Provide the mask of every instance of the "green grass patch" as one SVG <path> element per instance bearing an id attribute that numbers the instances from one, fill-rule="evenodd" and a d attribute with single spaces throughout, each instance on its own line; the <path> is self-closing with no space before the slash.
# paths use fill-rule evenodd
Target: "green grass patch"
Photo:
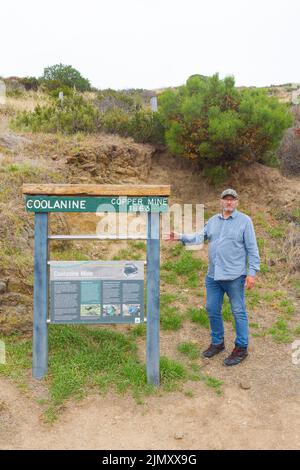
<path id="1" fill-rule="evenodd" d="M 192 307 L 187 309 L 187 315 L 190 320 L 195 323 L 196 323 L 205 328 L 208 329 L 210 325 L 208 315 L 206 310 L 204 307 L 198 308 L 194 308 Z"/>
<path id="2" fill-rule="evenodd" d="M 254 288 L 255 289 L 247 290 L 246 297 L 247 308 L 248 307 L 249 307 L 253 308 L 258 306 L 260 302 L 261 299 L 259 290 Z"/>
<path id="3" fill-rule="evenodd" d="M 285 232 L 284 228 L 280 227 L 268 227 L 266 230 L 266 232 L 272 237 L 270 238 L 278 239 L 283 238 L 285 233 Z"/>
<path id="4" fill-rule="evenodd" d="M 66 247 L 64 248 L 56 248 L 52 250 L 51 251 L 51 259 L 54 260 L 79 261 L 89 261 L 91 257 L 84 253 L 79 249 L 70 247 Z"/>
<path id="5" fill-rule="evenodd" d="M 139 323 L 141 324 L 134 325 L 134 326 L 130 328 L 129 333 L 131 335 L 134 337 L 145 337 L 146 335 L 146 323 Z"/>
<path id="6" fill-rule="evenodd" d="M 141 253 L 137 252 L 130 248 L 124 248 L 120 250 L 119 251 L 116 255 L 114 255 L 112 259 L 115 260 L 141 260 Z"/>
<path id="7" fill-rule="evenodd" d="M 5 166 L 4 169 L 5 172 L 10 174 L 14 174 L 19 176 L 26 177 L 37 176 L 41 174 L 41 171 L 38 167 L 30 165 L 27 163 L 13 163 Z"/>
<path id="8" fill-rule="evenodd" d="M 279 343 L 289 343 L 291 340 L 290 332 L 288 326 L 287 321 L 284 319 L 280 317 L 274 324 L 271 328 L 268 328 L 266 332 L 269 334 L 271 334 L 274 340 Z"/>
<path id="9" fill-rule="evenodd" d="M 49 391 L 49 399 L 43 402 L 45 418 L 48 422 L 54 422 L 66 399 L 82 399 L 90 389 L 98 389 L 100 393 L 105 393 L 112 389 L 120 393 L 131 392 L 140 403 L 141 396 L 155 392 L 156 388 L 147 384 L 146 366 L 137 359 L 137 348 L 134 337 L 113 331 L 93 328 L 82 325 L 49 325 L 49 371 L 44 381 Z M 23 339 L 15 335 L 5 338 L 7 363 L 0 366 L 0 374 L 16 380 L 18 384 L 26 384 L 26 378 L 31 367 L 32 355 L 32 344 L 31 339 Z M 184 365 L 162 356 L 160 365 L 161 369 L 161 386 L 167 389 L 176 389 L 178 383 L 187 378 L 188 375 Z"/>
<path id="10" fill-rule="evenodd" d="M 195 344 L 190 342 L 181 342 L 183 343 L 179 343 L 177 346 L 178 351 L 187 356 L 190 360 L 198 359 L 200 353 L 198 345 Z"/>
<path id="11" fill-rule="evenodd" d="M 171 272 L 167 272 L 161 271 L 160 275 L 160 279 L 167 284 L 171 285 L 175 286 L 174 285 L 178 286 L 178 277 L 175 273 Z"/>
<path id="12" fill-rule="evenodd" d="M 294 305 L 291 300 L 287 299 L 282 299 L 279 304 L 279 308 L 282 313 L 289 316 L 295 313 L 295 309 Z"/>
<path id="13" fill-rule="evenodd" d="M 188 379 L 189 377 L 188 372 L 184 365 L 176 361 L 163 356 L 162 356 L 160 360 L 160 372 L 162 383 L 164 390 L 171 391 L 178 389 L 180 382 Z"/>
<path id="14" fill-rule="evenodd" d="M 167 306 L 172 303 L 178 299 L 178 296 L 174 294 L 168 293 L 162 293 L 160 296 L 160 306 L 163 307 Z"/>
<path id="15" fill-rule="evenodd" d="M 162 330 L 171 330 L 175 331 L 181 328 L 182 327 L 183 319 L 182 315 L 178 312 L 178 308 L 169 306 L 165 306 L 161 308 L 160 322 Z"/>
<path id="16" fill-rule="evenodd" d="M 142 241 L 129 241 L 129 243 L 130 247 L 134 250 L 146 251 L 146 243 Z"/>
<path id="17" fill-rule="evenodd" d="M 261 326 L 257 323 L 254 323 L 250 322 L 249 324 L 250 328 L 257 329 L 261 328 L 259 327 Z"/>
<path id="18" fill-rule="evenodd" d="M 228 297 L 226 296 L 228 295 L 224 296 L 224 300 L 222 310 L 222 316 L 224 321 L 234 323 L 234 318 L 232 314 L 230 303 Z"/>
<path id="19" fill-rule="evenodd" d="M 262 262 L 260 264 L 260 272 L 261 274 L 265 274 L 269 272 L 270 270 L 269 266 L 266 263 Z"/>
<path id="20" fill-rule="evenodd" d="M 162 270 L 170 271 L 180 275 L 188 276 L 195 271 L 197 272 L 206 270 L 207 266 L 207 263 L 200 259 L 194 258 L 190 251 L 184 251 L 180 256 L 178 260 L 174 261 L 167 261 L 162 264 Z"/>
<path id="21" fill-rule="evenodd" d="M 199 288 L 200 287 L 200 283 L 199 274 L 195 272 L 194 272 L 190 274 L 189 274 L 184 284 L 186 288 L 187 287 L 193 289 Z"/>

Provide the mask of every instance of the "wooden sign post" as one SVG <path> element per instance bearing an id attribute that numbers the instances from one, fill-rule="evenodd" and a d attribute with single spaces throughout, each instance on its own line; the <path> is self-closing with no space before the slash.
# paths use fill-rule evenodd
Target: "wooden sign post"
<path id="1" fill-rule="evenodd" d="M 42 379 L 48 371 L 48 324 L 52 322 L 48 319 L 49 285 L 48 267 L 49 257 L 48 245 L 50 239 L 103 239 L 112 237 L 100 237 L 96 234 L 86 235 L 48 235 L 48 213 L 53 212 L 97 212 L 97 208 L 103 204 L 112 207 L 112 211 L 132 213 L 141 212 L 147 212 L 147 348 L 146 354 L 147 380 L 149 384 L 159 385 L 159 363 L 160 359 L 159 346 L 159 334 L 160 312 L 159 302 L 160 292 L 160 213 L 168 211 L 168 197 L 170 193 L 170 186 L 166 185 L 79 185 L 73 184 L 65 185 L 49 184 L 43 185 L 23 184 L 23 193 L 26 197 L 26 211 L 35 213 L 34 281 L 33 358 L 32 372 L 35 379 Z"/>

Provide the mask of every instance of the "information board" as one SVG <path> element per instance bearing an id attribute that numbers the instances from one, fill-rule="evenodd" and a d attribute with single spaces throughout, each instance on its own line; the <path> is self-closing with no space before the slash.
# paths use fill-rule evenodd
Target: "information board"
<path id="1" fill-rule="evenodd" d="M 132 261 L 80 261 L 76 262 L 58 261 L 50 261 L 50 323 L 140 323 L 144 321 L 144 261 Z"/>

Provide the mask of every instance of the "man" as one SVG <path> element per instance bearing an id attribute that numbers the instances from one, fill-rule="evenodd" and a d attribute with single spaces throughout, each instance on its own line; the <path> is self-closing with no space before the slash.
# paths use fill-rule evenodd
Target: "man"
<path id="1" fill-rule="evenodd" d="M 260 260 L 253 223 L 250 217 L 237 210 L 238 202 L 238 195 L 234 189 L 225 189 L 220 196 L 221 213 L 211 217 L 205 225 L 201 232 L 190 235 L 171 232 L 168 240 L 180 240 L 184 245 L 193 244 L 201 244 L 205 240 L 209 240 L 209 264 L 207 274 L 205 278 L 206 294 L 206 308 L 209 317 L 211 332 L 211 345 L 202 353 L 202 357 L 211 358 L 225 349 L 224 338 L 224 329 L 222 315 L 222 308 L 225 292 L 228 296 L 235 321 L 236 335 L 235 346 L 232 352 L 224 361 L 224 365 L 229 366 L 237 365 L 248 356 L 248 321 L 245 303 L 245 293 L 244 288 L 250 289 L 254 286 L 256 273 L 260 268 Z"/>

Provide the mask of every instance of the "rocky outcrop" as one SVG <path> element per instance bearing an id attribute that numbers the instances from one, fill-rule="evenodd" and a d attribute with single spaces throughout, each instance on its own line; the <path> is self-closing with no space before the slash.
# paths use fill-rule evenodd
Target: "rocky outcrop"
<path id="1" fill-rule="evenodd" d="M 106 136 L 100 136 L 102 137 L 86 140 L 74 149 L 71 149 L 65 160 L 68 170 L 70 182 L 84 181 L 88 182 L 92 180 L 97 183 L 134 183 L 145 182 L 149 175 L 151 163 L 151 158 L 155 149 L 149 145 L 142 145 L 135 143 L 129 139 L 120 139 L 116 137 Z"/>

